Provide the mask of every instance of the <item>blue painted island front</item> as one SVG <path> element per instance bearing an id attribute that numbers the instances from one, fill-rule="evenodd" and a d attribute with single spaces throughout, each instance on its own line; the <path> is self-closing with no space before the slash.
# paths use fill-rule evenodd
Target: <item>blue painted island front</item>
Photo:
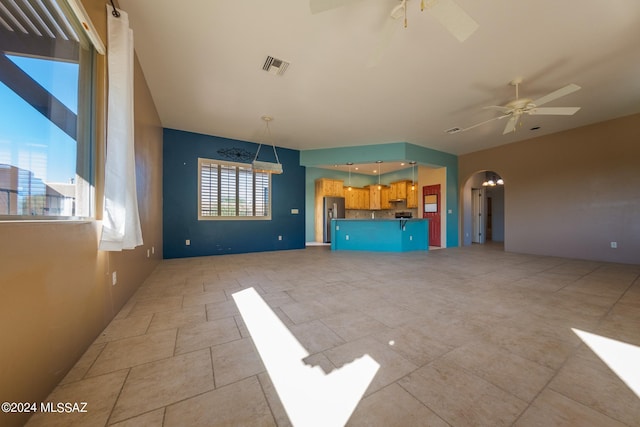
<path id="1" fill-rule="evenodd" d="M 331 250 L 351 250 L 397 252 L 414 251 L 428 251 L 428 219 L 331 219 Z"/>

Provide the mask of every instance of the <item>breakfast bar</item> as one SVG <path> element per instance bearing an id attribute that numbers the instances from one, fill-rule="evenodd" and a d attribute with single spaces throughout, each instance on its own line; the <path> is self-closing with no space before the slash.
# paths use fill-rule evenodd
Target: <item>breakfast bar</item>
<path id="1" fill-rule="evenodd" d="M 340 250 L 377 251 L 393 252 L 424 251 L 428 250 L 428 219 L 411 219 L 407 218 L 387 219 L 349 219 L 337 218 L 331 220 L 331 250 Z"/>

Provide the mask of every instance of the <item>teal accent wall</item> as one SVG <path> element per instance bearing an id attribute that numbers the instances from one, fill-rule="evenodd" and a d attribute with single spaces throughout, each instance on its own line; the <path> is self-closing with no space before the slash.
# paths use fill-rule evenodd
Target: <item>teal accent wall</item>
<path id="1" fill-rule="evenodd" d="M 442 212 L 447 218 L 446 247 L 457 247 L 459 242 L 459 216 L 458 159 L 455 155 L 403 142 L 383 144 L 330 148 L 326 149 L 306 150 L 300 152 L 300 164 L 307 167 L 306 180 L 306 242 L 314 242 L 314 205 L 315 179 L 321 177 L 344 179 L 348 174 L 340 172 L 316 168 L 323 165 L 354 163 L 371 163 L 378 160 L 387 161 L 415 161 L 420 165 L 436 167 L 446 167 L 446 195 L 447 209 L 452 212 Z M 407 176 L 384 174 L 381 178 L 381 182 L 386 183 L 400 179 L 410 178 L 410 168 Z M 374 179 L 368 183 L 376 183 L 378 178 L 370 177 Z M 362 185 L 353 184 L 353 173 L 352 184 L 357 187 Z"/>
<path id="2" fill-rule="evenodd" d="M 301 152 L 301 165 L 312 166 L 338 164 L 346 164 L 347 162 L 362 163 L 372 163 L 378 160 L 391 161 L 405 160 L 406 143 L 400 142 L 395 143 L 358 146 L 341 147 L 325 149 L 305 150 Z"/>

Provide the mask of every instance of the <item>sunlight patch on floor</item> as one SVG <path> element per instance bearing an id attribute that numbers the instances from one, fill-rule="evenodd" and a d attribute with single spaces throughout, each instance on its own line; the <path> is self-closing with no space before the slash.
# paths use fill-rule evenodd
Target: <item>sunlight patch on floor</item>
<path id="1" fill-rule="evenodd" d="M 290 420 L 294 426 L 319 426 L 328 427 L 345 425 L 380 367 L 378 363 L 367 354 L 327 374 L 319 367 L 306 365 L 303 360 L 310 355 L 294 336 L 252 287 L 233 294 L 233 297 Z"/>
<path id="2" fill-rule="evenodd" d="M 637 367 L 640 360 L 640 347 L 620 341 L 572 328 L 573 332 L 619 377 L 640 399 L 640 371 Z"/>

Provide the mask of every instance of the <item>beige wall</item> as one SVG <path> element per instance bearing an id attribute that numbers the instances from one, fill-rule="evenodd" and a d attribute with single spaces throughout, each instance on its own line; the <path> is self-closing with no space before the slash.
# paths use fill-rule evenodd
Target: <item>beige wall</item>
<path id="1" fill-rule="evenodd" d="M 492 170 L 500 174 L 505 180 L 505 251 L 549 255 L 636 264 L 640 263 L 640 115 L 638 114 L 521 142 L 460 156 L 459 161 L 459 178 L 462 201 L 466 181 L 477 171 Z M 468 232 L 461 220 L 461 236 Z M 610 247 L 612 240 L 618 243 L 617 250 Z M 469 213 L 467 208 L 460 217 L 464 218 Z"/>
<path id="2" fill-rule="evenodd" d="M 135 64 L 135 123 L 137 184 L 144 245 L 134 250 L 120 253 L 106 253 L 97 251 L 100 226 L 98 220 L 79 223 L 0 223 L 0 401 L 42 402 L 140 285 L 162 258 L 162 131 L 161 124 L 139 64 Z M 104 99 L 106 58 L 98 57 L 99 74 L 98 125 L 96 178 L 97 212 L 101 211 L 104 152 Z M 104 1 L 85 0 L 84 5 L 105 41 L 106 12 Z M 0 426 L 18 426 L 25 422 L 26 416 L 0 413 Z M 117 271 L 118 284 L 112 287 L 110 279 L 112 271 Z M 146 251 L 155 246 L 155 254 L 148 258 Z"/>

